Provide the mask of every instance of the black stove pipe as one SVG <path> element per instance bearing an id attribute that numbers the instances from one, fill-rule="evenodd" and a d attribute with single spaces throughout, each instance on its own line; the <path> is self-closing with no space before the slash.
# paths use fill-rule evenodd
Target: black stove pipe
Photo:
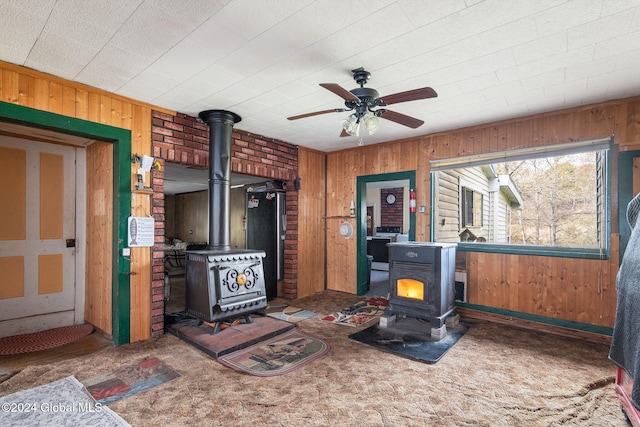
<path id="1" fill-rule="evenodd" d="M 209 145 L 209 234 L 208 249 L 227 251 L 231 249 L 230 242 L 230 212 L 231 142 L 233 125 L 242 120 L 238 114 L 223 110 L 207 110 L 199 113 L 199 118 L 210 126 Z"/>

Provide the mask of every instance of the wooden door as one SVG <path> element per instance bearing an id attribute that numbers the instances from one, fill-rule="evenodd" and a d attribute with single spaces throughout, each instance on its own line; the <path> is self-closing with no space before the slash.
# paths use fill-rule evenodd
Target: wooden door
<path id="1" fill-rule="evenodd" d="M 76 202 L 76 148 L 5 136 L 0 136 L 0 234 L 0 336 L 7 336 L 43 330 L 73 324 L 76 317 L 76 268 L 75 264 Z"/>

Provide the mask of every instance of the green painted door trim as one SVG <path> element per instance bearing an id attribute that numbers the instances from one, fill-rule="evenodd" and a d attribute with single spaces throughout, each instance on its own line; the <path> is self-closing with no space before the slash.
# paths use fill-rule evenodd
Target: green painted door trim
<path id="1" fill-rule="evenodd" d="M 108 142 L 114 144 L 114 197 L 113 204 L 112 293 L 112 336 L 114 344 L 119 345 L 130 342 L 130 279 L 128 273 L 130 269 L 130 259 L 121 255 L 127 242 L 127 220 L 131 211 L 131 132 L 128 130 L 39 110 L 0 101 L 0 121 L 72 135 Z"/>
<path id="2" fill-rule="evenodd" d="M 366 215 L 367 211 L 366 185 L 373 182 L 403 180 L 409 180 L 409 187 L 416 190 L 416 171 L 410 171 L 399 172 L 362 176 L 358 176 L 356 186 L 356 228 L 357 250 L 357 282 L 356 291 L 357 295 L 364 295 L 367 291 L 368 270 L 367 265 Z M 409 213 L 409 241 L 415 241 L 416 223 L 416 213 Z"/>
<path id="3" fill-rule="evenodd" d="M 541 323 L 593 333 L 611 336 L 613 332 L 613 328 L 572 321 L 525 313 L 521 312 L 462 302 L 456 301 L 455 305 L 459 307 L 466 308 L 489 313 Z"/>

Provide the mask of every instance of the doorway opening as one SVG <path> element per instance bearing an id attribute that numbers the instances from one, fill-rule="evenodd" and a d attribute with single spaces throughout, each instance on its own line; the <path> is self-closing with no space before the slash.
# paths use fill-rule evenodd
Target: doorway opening
<path id="1" fill-rule="evenodd" d="M 209 189 L 207 169 L 166 161 L 164 167 L 164 205 L 165 209 L 164 276 L 165 315 L 169 315 L 182 312 L 185 308 L 185 250 L 206 247 L 209 233 L 208 227 Z M 263 261 L 268 299 L 281 296 L 284 276 L 284 233 L 286 228 L 285 205 L 285 190 L 278 187 L 279 181 L 257 176 L 235 173 L 231 173 L 229 205 L 230 215 L 230 245 L 232 249 L 249 249 L 264 250 L 267 255 Z M 277 205 L 278 209 L 269 209 Z"/>
<path id="2" fill-rule="evenodd" d="M 415 241 L 415 212 L 410 212 L 409 205 L 409 189 L 415 189 L 415 171 L 405 171 L 392 173 L 363 176 L 357 177 L 357 295 L 378 296 L 385 296 L 388 292 L 388 250 L 385 244 L 394 241 Z"/>
<path id="3" fill-rule="evenodd" d="M 76 188 L 85 188 L 87 197 L 75 197 L 74 203 L 87 206 L 86 219 L 76 218 L 76 223 L 83 224 L 79 228 L 86 226 L 86 236 L 76 234 L 75 239 L 62 239 L 65 247 L 73 249 L 73 243 L 86 245 L 84 255 L 87 261 L 76 259 L 76 280 L 85 278 L 85 264 L 105 266 L 103 274 L 95 280 L 86 280 L 87 286 L 84 291 L 93 290 L 104 297 L 95 300 L 101 302 L 100 310 L 96 309 L 87 292 L 83 292 L 84 298 L 76 293 L 75 300 L 85 307 L 81 310 L 76 303 L 76 320 L 82 318 L 109 335 L 116 345 L 130 342 L 130 311 L 129 276 L 125 274 L 129 269 L 129 259 L 121 255 L 126 241 L 126 228 L 120 226 L 121 219 L 128 216 L 131 208 L 130 197 L 131 131 L 114 127 L 38 110 L 18 105 L 0 102 L 0 119 L 4 134 L 20 135 L 38 141 L 54 145 L 69 145 L 69 138 L 77 140 L 70 145 L 85 147 L 87 151 L 92 147 L 108 147 L 98 151 L 102 154 L 100 167 L 94 169 L 89 153 L 86 160 L 86 173 L 91 171 L 92 175 L 78 174 L 78 170 L 85 170 L 76 166 Z M 89 177 L 102 177 L 103 188 L 113 191 L 111 197 L 101 197 L 102 205 L 85 204 L 89 194 L 96 193 L 96 188 L 88 183 Z M 103 213 L 111 218 L 109 222 L 96 228 L 88 226 L 90 213 Z M 93 246 L 100 251 L 95 263 L 90 261 L 94 257 L 89 253 Z M 49 171 L 56 171 L 55 156 L 45 155 L 55 165 L 49 167 Z M 47 271 L 56 271 L 52 256 L 50 267 Z M 55 289 L 47 286 L 47 292 Z M 109 170 L 108 177 L 103 171 Z M 104 298 L 105 293 L 112 298 Z M 86 215 L 81 209 L 79 214 Z M 110 241 L 113 245 L 103 244 Z"/>

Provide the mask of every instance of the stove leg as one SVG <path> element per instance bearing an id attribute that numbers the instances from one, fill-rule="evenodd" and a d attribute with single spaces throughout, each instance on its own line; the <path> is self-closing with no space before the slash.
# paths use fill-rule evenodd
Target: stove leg
<path id="1" fill-rule="evenodd" d="M 253 322 L 253 321 L 249 314 L 245 314 L 244 317 L 245 323 L 250 324 L 254 323 Z"/>
<path id="2" fill-rule="evenodd" d="M 447 332 L 446 325 L 444 325 L 440 327 L 432 327 L 431 330 L 431 338 L 437 341 L 438 341 L 444 338 L 447 334 Z"/>
<path id="3" fill-rule="evenodd" d="M 222 322 L 216 322 L 215 324 L 212 332 L 211 335 L 214 335 L 220 332 L 222 324 Z"/>

